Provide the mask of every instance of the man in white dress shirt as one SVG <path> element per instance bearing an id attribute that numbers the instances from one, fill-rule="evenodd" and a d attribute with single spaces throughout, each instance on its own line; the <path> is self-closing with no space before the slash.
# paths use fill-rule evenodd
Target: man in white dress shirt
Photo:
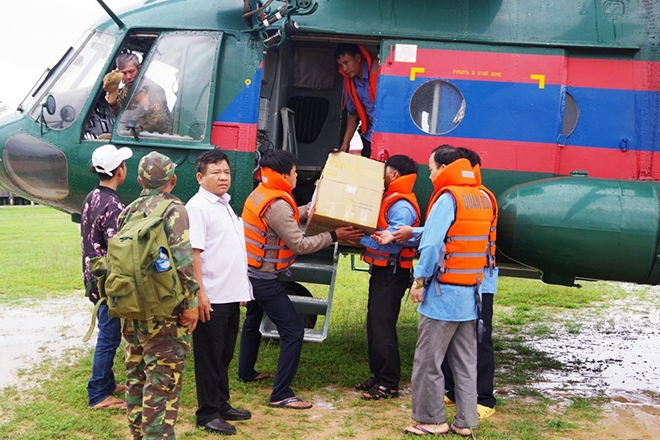
<path id="1" fill-rule="evenodd" d="M 193 341 L 198 407 L 196 414 L 197 425 L 209 431 L 225 435 L 236 434 L 236 429 L 226 420 L 245 420 L 251 417 L 250 411 L 233 408 L 229 403 L 228 366 L 233 356 L 239 327 L 239 306 L 252 299 L 252 293 L 247 274 L 247 256 L 245 248 L 243 224 L 229 205 L 230 197 L 227 193 L 231 184 L 230 164 L 226 155 L 218 150 L 203 152 L 196 160 L 197 178 L 200 185 L 199 191 L 186 205 L 190 220 L 190 241 L 193 248 L 193 264 L 195 276 L 200 285 L 198 296 L 199 323 L 193 334 Z"/>

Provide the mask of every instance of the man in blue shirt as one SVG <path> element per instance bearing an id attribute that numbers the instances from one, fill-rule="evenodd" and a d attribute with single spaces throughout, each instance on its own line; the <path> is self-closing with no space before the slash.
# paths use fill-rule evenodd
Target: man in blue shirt
<path id="1" fill-rule="evenodd" d="M 363 145 L 361 155 L 365 157 L 371 157 L 371 144 L 373 128 L 377 74 L 377 60 L 369 53 L 364 46 L 353 44 L 339 44 L 335 52 L 335 57 L 340 67 L 339 71 L 344 77 L 344 96 L 346 109 L 348 113 L 345 131 L 339 151 L 348 152 L 350 147 L 350 142 L 360 123 L 360 133 Z"/>
<path id="2" fill-rule="evenodd" d="M 492 416 L 495 412 L 496 399 L 494 395 L 494 373 L 495 367 L 492 337 L 492 321 L 494 296 L 497 291 L 497 286 L 499 269 L 493 263 L 493 267 L 486 269 L 484 273 L 484 279 L 481 287 L 483 330 L 482 338 L 478 341 L 477 350 L 477 388 L 478 400 L 477 411 L 479 420 Z M 453 372 L 445 360 L 442 365 L 445 382 L 446 394 L 445 403 L 450 405 L 455 403 L 454 382 Z M 473 151 L 461 147 L 457 148 L 464 158 L 468 159 L 474 169 L 480 169 L 481 163 L 479 155 Z M 492 247 L 496 246 L 493 240 Z"/>
<path id="3" fill-rule="evenodd" d="M 414 271 L 414 280 L 410 295 L 412 301 L 419 304 L 420 318 L 412 379 L 413 419 L 419 423 L 406 428 L 407 433 L 441 435 L 450 431 L 467 437 L 478 424 L 477 413 L 476 373 L 478 304 L 480 300 L 478 291 L 486 262 L 490 227 L 496 213 L 487 194 L 480 190 L 470 163 L 454 147 L 442 146 L 435 149 L 429 159 L 430 177 L 435 188 L 420 245 L 420 259 Z M 445 387 L 441 364 L 446 357 L 455 377 L 456 415 L 451 425 L 447 424 L 443 395 Z M 466 204 L 464 200 L 478 200 L 479 203 Z"/>
<path id="4" fill-rule="evenodd" d="M 492 338 L 492 322 L 494 295 L 497 291 L 497 285 L 499 269 L 495 266 L 484 271 L 484 280 L 481 286 L 483 330 L 482 340 L 478 341 L 477 352 L 477 386 L 478 400 L 477 411 L 479 419 L 487 418 L 494 414 L 496 401 L 494 394 L 494 372 L 495 368 Z M 376 240 L 383 244 L 395 241 L 410 246 L 418 246 L 424 227 L 415 228 L 402 226 L 390 234 L 386 232 L 377 232 Z M 442 370 L 445 377 L 445 387 L 447 391 L 445 401 L 446 405 L 453 405 L 455 401 L 454 380 L 451 369 L 446 361 L 442 365 Z M 480 168 L 481 162 L 479 155 L 474 151 L 460 147 L 456 149 L 462 157 L 469 160 L 473 169 Z"/>
<path id="5" fill-rule="evenodd" d="M 376 400 L 397 397 L 400 377 L 400 361 L 396 326 L 400 310 L 400 304 L 406 290 L 410 284 L 410 276 L 415 250 L 397 243 L 380 246 L 369 235 L 364 235 L 360 242 L 365 248 L 363 259 L 370 264 L 369 294 L 367 316 L 367 333 L 369 364 L 372 375 L 369 379 L 354 386 L 359 390 L 365 391 L 363 398 L 370 400 Z M 418 166 L 410 157 L 402 155 L 394 155 L 385 162 L 385 190 L 377 227 L 393 231 L 399 226 L 418 226 L 420 219 L 420 211 L 413 189 L 417 174 Z"/>

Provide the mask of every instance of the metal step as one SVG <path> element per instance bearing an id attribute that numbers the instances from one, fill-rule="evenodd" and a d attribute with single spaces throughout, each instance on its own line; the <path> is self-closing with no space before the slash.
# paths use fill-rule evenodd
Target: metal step
<path id="1" fill-rule="evenodd" d="M 339 254 L 338 243 L 312 254 L 297 256 L 296 260 L 286 273 L 280 274 L 280 280 L 282 281 L 328 285 L 328 298 L 318 298 L 294 295 L 288 295 L 297 312 L 304 315 L 324 315 L 323 328 L 317 329 L 305 328 L 304 341 L 309 342 L 322 342 L 326 339 L 329 327 L 329 321 Z M 279 335 L 275 326 L 265 313 L 260 326 L 262 337 L 279 339 Z"/>

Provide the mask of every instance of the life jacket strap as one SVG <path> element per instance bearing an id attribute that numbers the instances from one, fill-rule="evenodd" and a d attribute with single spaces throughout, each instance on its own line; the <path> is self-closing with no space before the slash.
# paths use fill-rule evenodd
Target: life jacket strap
<path id="1" fill-rule="evenodd" d="M 279 245 L 267 244 L 261 243 L 248 237 L 245 237 L 245 241 L 261 249 L 268 250 L 277 250 L 286 249 L 288 248 L 284 245 Z"/>
<path id="2" fill-rule="evenodd" d="M 476 274 L 483 273 L 483 269 L 463 269 L 445 268 L 443 272 L 441 273 L 447 273 L 466 274 Z"/>
<path id="3" fill-rule="evenodd" d="M 454 241 L 481 241 L 488 240 L 490 236 L 450 236 L 452 237 L 447 237 L 446 242 L 448 243 Z"/>
<path id="4" fill-rule="evenodd" d="M 248 252 L 247 254 L 249 258 L 251 258 L 255 260 L 260 263 L 264 262 L 271 263 L 288 263 L 292 261 L 296 258 L 295 254 L 289 257 L 281 259 L 268 258 L 257 256 Z"/>
<path id="5" fill-rule="evenodd" d="M 271 237 L 276 236 L 276 234 L 272 232 L 265 232 L 251 225 L 246 222 L 244 222 L 244 227 L 245 227 L 265 238 L 267 237 Z"/>
<path id="6" fill-rule="evenodd" d="M 453 252 L 445 254 L 445 259 L 448 259 L 452 257 L 474 258 L 479 258 L 484 256 L 488 257 L 488 253 L 483 253 L 463 252 Z"/>

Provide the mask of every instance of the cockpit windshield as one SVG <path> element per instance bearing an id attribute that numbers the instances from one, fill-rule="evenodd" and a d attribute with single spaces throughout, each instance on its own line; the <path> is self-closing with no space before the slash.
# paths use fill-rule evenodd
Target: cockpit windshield
<path id="1" fill-rule="evenodd" d="M 33 106 L 44 90 L 50 86 L 63 67 L 67 65 L 75 53 L 79 50 L 83 43 L 87 41 L 91 33 L 88 29 L 77 41 L 76 44 L 68 48 L 56 64 L 52 67 L 46 68 L 29 92 L 22 101 L 17 109 L 20 111 L 29 110 Z"/>
<path id="2" fill-rule="evenodd" d="M 43 95 L 42 103 L 47 95 L 52 95 L 55 99 L 55 112 L 51 116 L 47 111 L 43 112 L 44 119 L 50 129 L 64 129 L 71 125 L 76 119 L 87 100 L 107 61 L 115 42 L 114 36 L 100 32 L 94 32 L 79 51 L 73 57 L 68 65 L 64 65 L 64 71 L 54 81 Z M 36 105 L 29 115 L 37 121 L 42 113 L 41 105 Z"/>

